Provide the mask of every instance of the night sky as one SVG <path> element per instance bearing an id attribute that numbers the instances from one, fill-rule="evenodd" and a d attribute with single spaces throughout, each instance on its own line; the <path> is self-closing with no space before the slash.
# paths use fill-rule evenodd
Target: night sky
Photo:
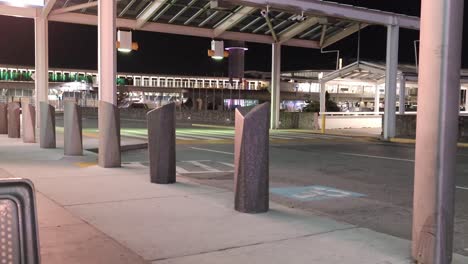
<path id="1" fill-rule="evenodd" d="M 140 50 L 129 54 L 118 54 L 118 72 L 124 72 L 160 73 L 167 74 L 226 75 L 227 61 L 217 62 L 207 57 L 207 50 L 210 44 L 211 39 L 135 31 L 132 38 L 140 44 Z M 49 49 L 50 67 L 89 69 L 97 69 L 97 27 L 49 22 Z M 34 65 L 34 20 L 0 16 L 0 64 L 29 65 Z M 321 69 L 327 69 L 334 68 L 336 55 L 321 54 L 319 50 L 288 47 L 283 47 L 282 70 Z M 386 46 L 386 28 L 379 26 L 373 26 L 361 30 L 361 58 L 374 61 L 384 61 Z M 381 1 L 373 0 L 334 0 L 338 2 L 411 15 L 420 16 L 420 0 L 403 0 Z M 246 56 L 246 70 L 271 71 L 271 45 L 248 43 L 249 50 Z M 414 63 L 414 50 L 413 41 L 418 39 L 419 32 L 401 29 L 400 34 L 400 50 L 399 59 L 401 63 Z M 353 62 L 357 55 L 357 33 L 326 49 L 339 49 L 346 63 Z M 468 68 L 468 57 L 466 52 L 463 56 L 463 66 Z M 468 14 L 465 18 L 465 36 L 468 36 Z"/>

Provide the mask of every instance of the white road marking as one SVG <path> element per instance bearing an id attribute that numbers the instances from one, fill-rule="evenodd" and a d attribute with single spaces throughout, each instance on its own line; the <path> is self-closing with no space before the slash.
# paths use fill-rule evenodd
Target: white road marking
<path id="1" fill-rule="evenodd" d="M 236 166 L 234 164 L 223 162 L 217 162 L 224 165 L 230 167 L 234 168 Z"/>
<path id="2" fill-rule="evenodd" d="M 186 173 L 190 173 L 188 171 L 178 166 L 176 166 L 176 173 L 181 174 Z"/>
<path id="3" fill-rule="evenodd" d="M 234 155 L 234 153 L 221 151 L 216 150 L 208 149 L 203 148 L 191 147 L 191 149 L 204 151 L 217 153 L 229 155 Z"/>
<path id="4" fill-rule="evenodd" d="M 456 186 L 457 189 L 468 190 L 468 187 Z"/>
<path id="5" fill-rule="evenodd" d="M 351 153 L 339 153 L 339 154 L 351 156 L 363 157 L 372 158 L 381 159 L 390 160 L 401 161 L 410 162 L 414 162 L 414 160 L 398 158 L 387 157 L 381 156 L 377 156 L 367 155 Z"/>
<path id="6" fill-rule="evenodd" d="M 210 172 L 221 172 L 221 171 L 216 169 L 212 167 L 197 161 L 185 161 L 186 163 L 190 163 L 196 166 L 204 169 Z"/>
<path id="7" fill-rule="evenodd" d="M 189 137 L 197 139 L 198 137 L 198 139 L 207 140 L 220 140 L 219 138 L 209 137 L 200 136 L 196 135 L 187 134 L 177 133 L 177 136 L 181 135 L 185 137 Z"/>
<path id="8" fill-rule="evenodd" d="M 235 171 L 231 170 L 229 171 L 190 171 L 183 174 L 203 174 L 218 173 L 232 173 Z"/>

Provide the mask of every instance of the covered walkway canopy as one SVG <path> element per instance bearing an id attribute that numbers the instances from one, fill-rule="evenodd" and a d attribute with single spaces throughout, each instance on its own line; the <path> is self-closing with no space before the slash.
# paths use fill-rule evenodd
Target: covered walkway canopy
<path id="1" fill-rule="evenodd" d="M 322 49 L 370 25 L 386 26 L 388 31 L 387 46 L 387 64 L 386 85 L 387 89 L 386 98 L 393 101 L 396 96 L 398 37 L 399 28 L 419 30 L 420 18 L 318 0 L 128 0 L 0 0 L 0 15 L 9 15 L 35 19 L 36 65 L 36 103 L 48 103 L 48 21 L 54 21 L 98 26 L 99 54 L 99 98 L 102 103 L 100 114 L 100 127 L 117 131 L 119 128 L 116 119 L 118 115 L 117 103 L 116 74 L 116 28 L 204 37 L 220 40 L 231 40 L 272 44 L 271 111 L 271 128 L 275 129 L 279 127 L 281 60 L 281 46 L 289 46 Z M 100 134 L 100 164 L 106 167 L 120 166 L 119 142 L 119 134 L 117 133 Z M 394 127 L 395 114 L 388 114 L 385 127 Z M 384 137 L 391 137 L 392 133 L 390 129 Z M 44 121 L 38 120 L 38 126 Z M 396 105 L 391 103 L 385 105 Z"/>

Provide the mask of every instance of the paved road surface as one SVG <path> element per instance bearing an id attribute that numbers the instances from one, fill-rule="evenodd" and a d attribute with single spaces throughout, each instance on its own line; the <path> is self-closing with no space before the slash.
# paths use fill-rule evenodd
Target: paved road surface
<path id="1" fill-rule="evenodd" d="M 414 155 L 414 147 L 410 145 L 357 141 L 353 139 L 338 140 L 322 139 L 324 140 L 272 144 L 270 150 L 270 168 L 272 199 L 286 205 L 312 211 L 318 211 L 339 220 L 403 238 L 411 239 L 411 225 Z M 233 187 L 233 144 L 200 144 L 198 145 L 177 145 L 177 173 L 191 177 L 205 184 L 229 189 Z M 465 203 L 468 199 L 468 149 L 460 149 L 457 158 L 456 223 L 455 245 L 457 253 L 468 255 L 468 207 Z M 147 166 L 147 157 L 146 150 L 125 153 L 123 157 L 124 162 Z"/>

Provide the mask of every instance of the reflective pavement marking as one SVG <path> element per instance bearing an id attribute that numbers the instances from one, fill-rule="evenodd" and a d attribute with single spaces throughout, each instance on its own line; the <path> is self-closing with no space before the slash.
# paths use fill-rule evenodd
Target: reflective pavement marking
<path id="1" fill-rule="evenodd" d="M 193 164 L 194 165 L 197 167 L 199 167 L 204 169 L 209 172 L 221 172 L 221 171 L 216 169 L 212 167 L 197 161 L 184 161 L 184 162 Z"/>
<path id="2" fill-rule="evenodd" d="M 233 167 L 234 169 L 235 165 L 234 164 L 223 162 L 217 162 L 224 165 L 225 165 L 229 167 Z"/>
<path id="3" fill-rule="evenodd" d="M 340 198 L 355 197 L 362 197 L 366 195 L 333 188 L 324 186 L 314 185 L 312 186 L 294 187 L 272 188 L 271 191 L 272 193 L 298 200 L 310 201 Z"/>
<path id="4" fill-rule="evenodd" d="M 234 153 L 221 151 L 216 150 L 208 149 L 203 148 L 191 147 L 191 149 L 204 151 L 217 153 L 229 155 L 234 155 Z"/>
<path id="5" fill-rule="evenodd" d="M 410 162 L 414 162 L 414 160 L 398 158 L 387 157 L 381 156 L 377 156 L 367 155 L 351 153 L 339 153 L 339 154 L 351 156 L 363 157 L 372 158 L 381 159 L 392 160 L 401 161 Z"/>
<path id="6" fill-rule="evenodd" d="M 188 171 L 178 166 L 176 166 L 176 173 L 180 174 L 189 173 Z"/>

